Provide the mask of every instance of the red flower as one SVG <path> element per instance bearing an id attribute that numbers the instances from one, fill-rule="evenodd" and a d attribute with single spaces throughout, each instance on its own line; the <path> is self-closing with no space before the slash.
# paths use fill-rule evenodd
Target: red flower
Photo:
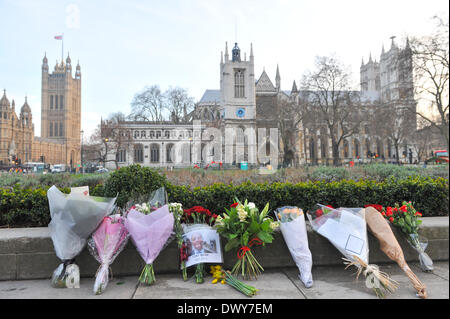
<path id="1" fill-rule="evenodd" d="M 387 207 L 386 212 L 386 216 L 392 216 L 393 213 L 392 208 L 393 207 Z M 395 212 L 395 207 L 394 210 Z"/>
<path id="2" fill-rule="evenodd" d="M 315 213 L 316 217 L 319 217 L 323 215 L 323 211 L 321 209 L 317 209 Z"/>
<path id="3" fill-rule="evenodd" d="M 378 211 L 381 212 L 383 210 L 383 206 L 378 204 L 369 204 L 364 206 L 365 208 L 369 207 L 373 207 L 374 208 Z"/>
<path id="4" fill-rule="evenodd" d="M 394 220 L 393 216 L 392 218 L 391 216 L 389 219 L 390 222 L 393 222 Z"/>
<path id="5" fill-rule="evenodd" d="M 400 207 L 400 210 L 405 213 L 407 212 L 407 209 L 406 205 L 404 205 Z"/>
<path id="6" fill-rule="evenodd" d="M 326 207 L 333 209 L 335 209 L 330 205 L 326 205 Z"/>
<path id="7" fill-rule="evenodd" d="M 417 216 L 421 216 L 423 215 L 419 212 L 416 212 L 415 215 Z"/>
<path id="8" fill-rule="evenodd" d="M 382 215 L 385 216 L 386 216 L 385 212 L 381 212 Z"/>
<path id="9" fill-rule="evenodd" d="M 234 204 L 230 205 L 231 208 L 235 208 L 238 204 L 239 203 L 232 203 Z"/>

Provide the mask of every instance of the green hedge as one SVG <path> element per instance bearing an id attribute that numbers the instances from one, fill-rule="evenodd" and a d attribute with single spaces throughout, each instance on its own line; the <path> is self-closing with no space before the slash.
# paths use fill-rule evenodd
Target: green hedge
<path id="1" fill-rule="evenodd" d="M 122 208 L 132 198 L 137 195 L 147 194 L 162 186 L 166 187 L 170 201 L 182 203 L 184 207 L 191 207 L 195 205 L 201 205 L 218 214 L 223 213 L 223 209 L 233 203 L 235 196 L 242 200 L 247 199 L 254 202 L 258 207 L 262 207 L 269 201 L 271 209 L 287 205 L 295 205 L 306 211 L 316 203 L 330 204 L 334 207 L 362 207 L 366 204 L 392 205 L 396 202 L 407 201 L 412 201 L 417 210 L 422 212 L 423 216 L 447 216 L 449 211 L 449 179 L 425 177 L 409 177 L 405 179 L 390 178 L 381 182 L 344 180 L 331 182 L 304 182 L 296 184 L 288 183 L 256 184 L 248 182 L 237 185 L 216 184 L 209 186 L 193 188 L 186 186 L 178 186 L 170 184 L 165 177 L 155 170 L 137 165 L 132 165 L 113 172 L 104 184 L 99 184 L 91 191 L 91 195 L 112 197 L 119 193 L 117 204 Z M 50 220 L 46 192 L 48 187 L 37 189 L 22 189 L 17 186 L 11 189 L 0 188 L 0 226 L 18 227 L 41 226 L 47 226 Z M 63 192 L 69 192 L 69 188 L 64 188 Z"/>

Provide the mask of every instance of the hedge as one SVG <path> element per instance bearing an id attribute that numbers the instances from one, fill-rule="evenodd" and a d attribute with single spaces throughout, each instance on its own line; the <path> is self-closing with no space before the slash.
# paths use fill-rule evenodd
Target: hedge
<path id="1" fill-rule="evenodd" d="M 124 207 L 129 200 L 138 195 L 147 194 L 162 186 L 166 187 L 168 193 L 169 201 L 182 203 L 184 207 L 191 207 L 195 205 L 201 205 L 218 214 L 222 213 L 224 208 L 233 203 L 235 197 L 252 201 L 259 207 L 263 207 L 269 201 L 271 209 L 287 205 L 295 205 L 306 211 L 316 203 L 321 203 L 338 207 L 362 207 L 366 204 L 392 205 L 396 202 L 407 201 L 412 201 L 416 209 L 425 216 L 447 216 L 449 211 L 449 179 L 425 177 L 409 177 L 405 179 L 389 178 L 381 182 L 362 180 L 358 181 L 346 180 L 331 182 L 303 182 L 295 184 L 289 183 L 268 183 L 258 184 L 247 182 L 239 185 L 227 184 L 218 184 L 202 187 L 179 186 L 170 184 L 163 175 L 150 168 L 132 165 L 114 172 L 105 182 L 91 189 L 91 195 L 113 197 L 118 194 L 117 206 Z M 46 193 L 48 187 L 37 189 L 24 189 L 17 186 L 11 189 L 0 188 L 0 227 L 39 227 L 48 225 L 50 218 Z M 63 192 L 71 192 L 66 187 Z"/>

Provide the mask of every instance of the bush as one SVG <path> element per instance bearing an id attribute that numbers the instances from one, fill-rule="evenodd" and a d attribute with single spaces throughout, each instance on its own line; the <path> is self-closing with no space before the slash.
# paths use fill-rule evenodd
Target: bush
<path id="1" fill-rule="evenodd" d="M 167 182 L 166 177 L 162 175 L 155 170 L 148 167 L 142 167 L 139 165 L 131 165 L 112 172 L 109 177 L 105 182 L 103 186 L 95 189 L 95 196 L 114 197 L 118 195 L 116 204 L 120 207 L 124 207 L 129 200 L 140 195 L 148 194 L 162 186 L 166 186 Z"/>
<path id="2" fill-rule="evenodd" d="M 302 208 L 305 212 L 315 204 L 320 203 L 337 207 L 362 207 L 367 204 L 380 204 L 384 206 L 394 206 L 395 202 L 411 201 L 416 209 L 422 213 L 424 217 L 431 216 L 447 216 L 449 211 L 449 179 L 413 176 L 402 179 L 390 177 L 383 181 L 365 180 L 312 181 L 293 183 L 274 182 L 270 183 L 259 183 L 245 182 L 239 185 L 219 183 L 202 187 L 192 187 L 188 185 L 174 185 L 168 182 L 165 177 L 153 169 L 136 165 L 132 165 L 113 172 L 103 184 L 97 184 L 90 192 L 93 196 L 114 197 L 119 193 L 117 203 L 118 207 L 124 207 L 128 201 L 138 196 L 148 194 L 162 186 L 166 187 L 170 202 L 181 202 L 186 209 L 199 204 L 217 214 L 222 214 L 226 208 L 234 202 L 235 196 L 241 200 L 247 199 L 253 202 L 259 207 L 263 207 L 268 201 L 272 211 L 278 207 L 289 205 L 294 205 Z M 50 220 L 48 201 L 46 194 L 47 186 L 37 189 L 21 188 L 17 185 L 12 188 L 0 188 L 0 226 L 20 227 L 41 226 L 47 226 Z M 63 188 L 63 192 L 70 193 L 70 188 Z"/>

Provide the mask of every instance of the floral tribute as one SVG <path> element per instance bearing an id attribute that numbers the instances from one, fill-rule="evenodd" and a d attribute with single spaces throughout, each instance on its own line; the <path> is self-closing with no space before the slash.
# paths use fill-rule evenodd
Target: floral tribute
<path id="1" fill-rule="evenodd" d="M 254 287 L 246 284 L 232 276 L 230 272 L 223 270 L 219 264 L 215 266 L 210 266 L 210 272 L 214 278 L 211 284 L 216 284 L 217 282 L 221 282 L 221 284 L 227 284 L 247 296 L 250 297 L 254 296 L 258 290 Z"/>
<path id="2" fill-rule="evenodd" d="M 405 236 L 410 245 L 419 253 L 419 259 L 422 270 L 427 272 L 433 270 L 433 262 L 425 251 L 427 244 L 427 240 L 419 235 L 418 230 L 419 230 L 419 226 L 423 221 L 419 218 L 423 215 L 415 209 L 410 200 L 409 202 L 403 201 L 401 207 L 397 202 L 393 207 L 389 206 L 381 209 L 381 213 L 392 225 L 400 230 Z"/>
<path id="3" fill-rule="evenodd" d="M 174 230 L 177 243 L 178 247 L 180 251 L 180 267 L 182 271 L 183 280 L 186 281 L 187 279 L 187 273 L 186 260 L 188 259 L 187 250 L 187 246 L 184 240 L 183 235 L 182 218 L 183 220 L 184 212 L 181 203 L 169 203 L 169 210 L 174 217 Z"/>
<path id="4" fill-rule="evenodd" d="M 183 216 L 181 218 L 182 226 L 184 234 L 188 233 L 192 229 L 200 230 L 211 229 L 219 215 L 214 214 L 209 210 L 201 206 L 195 206 L 184 210 Z M 196 270 L 194 275 L 196 283 L 204 283 L 204 273 L 205 275 L 204 263 L 201 262 L 196 264 Z M 188 248 L 189 248 L 186 242 L 181 245 L 180 252 L 180 258 L 182 263 L 187 261 L 189 257 Z M 183 278 L 187 278 L 185 274 L 186 270 L 184 270 L 183 274 Z"/>
<path id="5" fill-rule="evenodd" d="M 225 246 L 225 252 L 238 248 L 237 253 L 237 261 L 231 271 L 233 275 L 239 274 L 246 279 L 257 279 L 264 269 L 253 255 L 252 251 L 252 247 L 267 244 L 273 242 L 273 231 L 279 227 L 279 222 L 275 222 L 272 218 L 267 216 L 269 211 L 269 202 L 260 213 L 255 204 L 246 200 L 242 204 L 237 198 L 235 203 L 231 205 L 229 209 L 225 209 L 226 213 L 223 214 L 223 218 L 219 216 L 216 221 L 216 228 L 219 233 L 228 240 Z"/>

